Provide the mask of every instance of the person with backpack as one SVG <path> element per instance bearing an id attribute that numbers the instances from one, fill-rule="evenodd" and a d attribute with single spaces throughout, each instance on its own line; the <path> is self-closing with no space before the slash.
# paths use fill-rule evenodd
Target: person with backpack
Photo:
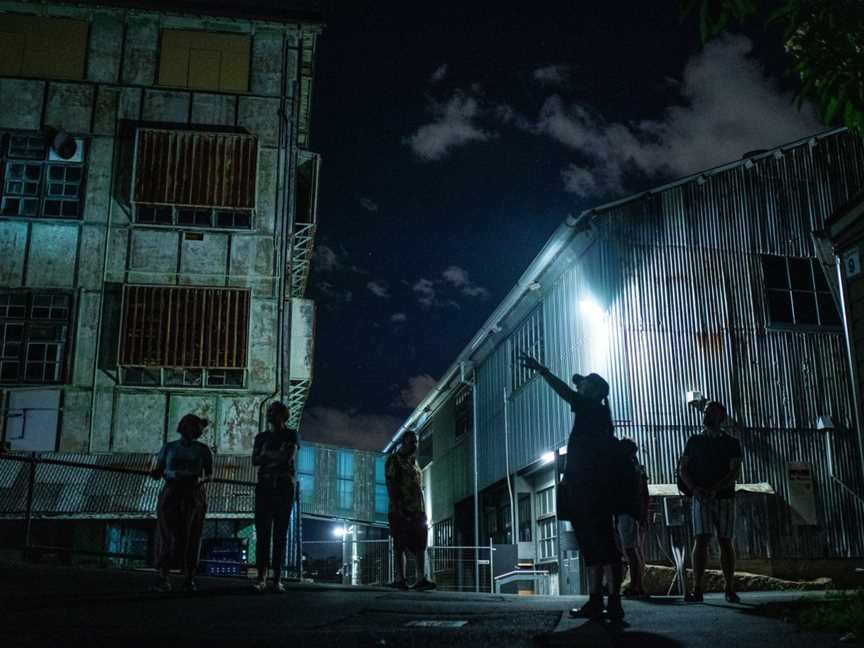
<path id="1" fill-rule="evenodd" d="M 571 610 L 570 615 L 578 618 L 599 619 L 605 614 L 608 619 L 621 620 L 624 616 L 620 593 L 623 574 L 622 557 L 616 542 L 613 515 L 614 504 L 609 494 L 614 491 L 612 473 L 616 448 L 610 409 L 608 402 L 609 386 L 605 379 L 594 373 L 584 376 L 575 373 L 572 380 L 577 389 L 572 389 L 533 357 L 523 354 L 518 357 L 525 368 L 536 371 L 560 398 L 568 402 L 574 415 L 574 421 L 567 447 L 567 460 L 563 479 L 558 488 L 558 516 L 571 522 L 579 548 L 588 569 L 589 583 L 589 601 L 580 608 Z M 608 598 L 605 605 L 603 599 L 604 575 L 609 588 Z"/>
<path id="2" fill-rule="evenodd" d="M 620 510 L 616 514 L 616 526 L 618 537 L 628 565 L 629 581 L 622 594 L 628 598 L 647 597 L 643 584 L 643 578 L 645 563 L 643 555 L 644 534 L 647 526 L 650 501 L 647 474 L 644 468 L 637 459 L 638 445 L 631 439 L 622 439 L 619 443 L 623 464 L 617 473 L 620 478 L 619 490 L 630 495 L 622 499 Z"/>
<path id="3" fill-rule="evenodd" d="M 686 495 L 692 496 L 692 515 L 693 533 L 695 537 L 692 555 L 694 589 L 685 595 L 685 602 L 701 603 L 703 599 L 704 573 L 706 568 L 708 544 L 712 535 L 716 533 L 720 550 L 720 558 L 725 584 L 725 600 L 731 603 L 741 603 L 734 587 L 735 555 L 733 543 L 736 511 L 735 504 L 735 484 L 740 472 L 742 460 L 742 451 L 740 441 L 725 431 L 730 421 L 723 405 L 716 401 L 708 401 L 703 410 L 703 432 L 690 437 L 679 461 L 678 474 L 679 489 Z"/>

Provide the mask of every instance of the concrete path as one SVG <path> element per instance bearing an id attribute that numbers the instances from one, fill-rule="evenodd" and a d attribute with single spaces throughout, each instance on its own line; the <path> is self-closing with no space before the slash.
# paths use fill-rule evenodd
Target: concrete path
<path id="1" fill-rule="evenodd" d="M 728 606 L 719 595 L 708 595 L 704 605 L 685 605 L 676 599 L 661 597 L 647 601 L 625 602 L 626 622 L 619 625 L 569 620 L 565 610 L 584 601 L 584 597 L 519 597 L 435 592 L 419 593 L 313 584 L 290 584 L 285 595 L 254 593 L 248 580 L 232 578 L 201 578 L 197 594 L 155 594 L 147 591 L 154 581 L 153 572 L 87 569 L 0 564 L 0 645 L 5 646 L 96 646 L 235 645 L 336 646 L 340 648 L 447 646 L 687 646 L 713 648 L 724 646 L 835 646 L 837 635 L 798 632 L 794 625 L 756 615 L 754 605 L 801 596 L 787 593 L 748 594 L 743 598 L 747 605 Z"/>

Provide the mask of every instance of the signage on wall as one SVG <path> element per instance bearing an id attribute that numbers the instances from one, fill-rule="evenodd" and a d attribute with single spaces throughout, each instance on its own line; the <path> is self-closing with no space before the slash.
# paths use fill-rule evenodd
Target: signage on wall
<path id="1" fill-rule="evenodd" d="M 843 254 L 843 264 L 846 276 L 849 278 L 855 277 L 862 273 L 861 266 L 859 248 L 857 246 L 850 249 Z"/>
<path id="2" fill-rule="evenodd" d="M 812 470 L 810 464 L 804 463 L 788 463 L 787 468 L 787 473 L 789 492 L 789 505 L 796 514 L 793 519 L 793 523 L 799 525 L 818 525 Z"/>

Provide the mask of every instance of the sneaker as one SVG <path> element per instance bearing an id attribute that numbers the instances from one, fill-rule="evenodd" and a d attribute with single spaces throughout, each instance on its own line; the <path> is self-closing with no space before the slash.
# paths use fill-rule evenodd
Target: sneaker
<path id="1" fill-rule="evenodd" d="M 684 600 L 687 603 L 702 603 L 704 599 L 702 593 L 697 591 L 693 591 L 686 594 L 685 593 Z"/>
<path id="2" fill-rule="evenodd" d="M 410 588 L 416 591 L 427 591 L 436 589 L 437 585 L 433 582 L 425 578 L 421 578 Z"/>
<path id="3" fill-rule="evenodd" d="M 259 580 L 252 586 L 254 590 L 260 593 L 263 593 L 267 591 L 267 584 L 266 580 Z"/>
<path id="4" fill-rule="evenodd" d="M 740 597 L 733 591 L 725 593 L 725 600 L 729 603 L 738 604 L 742 603 Z"/>
<path id="5" fill-rule="evenodd" d="M 385 587 L 402 590 L 408 590 L 409 588 L 407 583 L 404 578 L 400 580 L 396 580 L 386 584 Z"/>
<path id="6" fill-rule="evenodd" d="M 180 589 L 185 592 L 196 592 L 198 588 L 197 587 L 197 582 L 193 579 L 189 579 L 185 581 Z"/>
<path id="7" fill-rule="evenodd" d="M 589 598 L 588 602 L 580 608 L 574 608 L 569 611 L 569 615 L 573 618 L 583 618 L 596 620 L 602 618 L 604 610 L 602 597 L 601 596 Z"/>
<path id="8" fill-rule="evenodd" d="M 623 619 L 625 615 L 620 596 L 610 596 L 608 599 L 605 611 L 607 618 L 611 620 L 619 620 Z"/>
<path id="9" fill-rule="evenodd" d="M 286 590 L 282 582 L 278 581 L 276 581 L 273 585 L 273 592 L 281 594 L 281 593 L 285 593 Z"/>
<path id="10" fill-rule="evenodd" d="M 159 593 L 165 593 L 172 592 L 173 588 L 169 579 L 165 578 L 164 579 L 160 578 L 158 582 L 153 586 L 151 587 L 151 591 Z"/>

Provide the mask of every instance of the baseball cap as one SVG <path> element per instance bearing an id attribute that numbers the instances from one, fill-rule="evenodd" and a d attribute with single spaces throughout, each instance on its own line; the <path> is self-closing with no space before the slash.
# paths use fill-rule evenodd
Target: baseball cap
<path id="1" fill-rule="evenodd" d="M 589 380 L 595 383 L 600 388 L 601 398 L 606 398 L 609 393 L 609 386 L 607 381 L 596 373 L 591 373 L 587 375 L 581 375 L 577 373 L 572 376 L 572 381 L 577 387 L 584 381 Z"/>

